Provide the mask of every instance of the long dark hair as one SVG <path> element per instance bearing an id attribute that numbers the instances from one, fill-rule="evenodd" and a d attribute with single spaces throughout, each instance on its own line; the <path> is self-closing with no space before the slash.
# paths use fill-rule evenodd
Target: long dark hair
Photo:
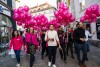
<path id="1" fill-rule="evenodd" d="M 17 31 L 17 36 L 19 36 L 19 34 L 18 30 L 14 30 L 12 33 L 12 38 L 16 37 L 15 36 L 14 32 Z"/>
<path id="2" fill-rule="evenodd" d="M 32 27 L 33 31 L 32 33 L 34 34 L 34 27 L 33 29 Z M 29 28 L 29 32 L 30 34 L 30 29 L 32 28 Z"/>

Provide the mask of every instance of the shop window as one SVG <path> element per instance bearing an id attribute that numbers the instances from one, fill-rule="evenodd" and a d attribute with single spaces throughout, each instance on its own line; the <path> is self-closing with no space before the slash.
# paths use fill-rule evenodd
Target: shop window
<path id="1" fill-rule="evenodd" d="M 2 22 L 3 20 L 6 24 L 7 22 L 7 17 L 3 15 L 2 16 Z"/>
<path id="2" fill-rule="evenodd" d="M 0 22 L 0 53 L 1 53 L 7 50 L 7 49 L 9 45 L 8 46 L 9 42 L 9 41 L 11 37 L 12 29 L 12 25 L 10 19 L 4 15 L 0 14 L 0 19 L 1 17 Z"/>
<path id="3" fill-rule="evenodd" d="M 84 10 L 86 5 L 86 1 L 84 0 L 79 0 L 80 8 L 80 12 Z"/>

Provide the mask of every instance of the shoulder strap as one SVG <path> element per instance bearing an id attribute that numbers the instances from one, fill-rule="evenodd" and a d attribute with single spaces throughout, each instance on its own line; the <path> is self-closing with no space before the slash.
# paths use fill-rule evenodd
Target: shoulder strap
<path id="1" fill-rule="evenodd" d="M 47 32 L 47 40 L 48 38 L 48 30 Z"/>
<path id="2" fill-rule="evenodd" d="M 32 36 L 31 34 L 30 42 L 32 43 Z"/>

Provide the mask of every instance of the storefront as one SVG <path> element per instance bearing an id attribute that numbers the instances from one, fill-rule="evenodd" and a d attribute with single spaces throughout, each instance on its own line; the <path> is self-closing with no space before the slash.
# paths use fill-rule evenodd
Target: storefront
<path id="1" fill-rule="evenodd" d="M 6 7 L 5 6 L 0 4 L 0 53 L 3 53 L 7 50 L 11 36 L 11 34 L 13 30 L 16 26 L 16 25 L 13 21 L 12 17 L 11 13 L 12 14 L 11 10 Z M 14 28 L 13 29 L 13 27 L 14 27 Z"/>
<path id="2" fill-rule="evenodd" d="M 97 37 L 100 41 L 100 18 L 97 19 L 96 28 L 97 33 Z"/>

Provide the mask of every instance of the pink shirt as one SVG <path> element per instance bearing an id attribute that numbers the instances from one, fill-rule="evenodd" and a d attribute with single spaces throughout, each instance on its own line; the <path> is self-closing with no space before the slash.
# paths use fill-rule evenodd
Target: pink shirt
<path id="1" fill-rule="evenodd" d="M 16 37 L 12 38 L 11 38 L 9 50 L 10 49 L 13 47 L 14 50 L 21 50 L 23 44 L 23 40 L 21 36 Z"/>
<path id="2" fill-rule="evenodd" d="M 36 45 L 37 48 L 39 45 L 36 35 L 29 33 L 27 33 L 26 36 L 26 42 L 31 42 L 31 36 L 32 38 L 32 43 Z"/>

